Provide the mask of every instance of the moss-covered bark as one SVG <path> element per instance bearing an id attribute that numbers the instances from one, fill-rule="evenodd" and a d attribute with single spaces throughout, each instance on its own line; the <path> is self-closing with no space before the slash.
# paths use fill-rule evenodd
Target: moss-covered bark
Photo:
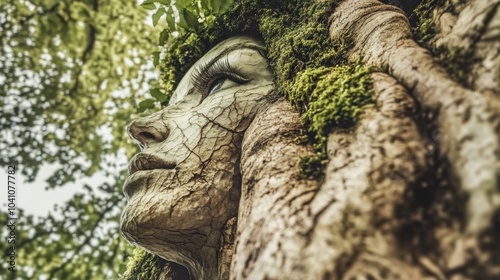
<path id="1" fill-rule="evenodd" d="M 171 263 L 159 257 L 142 250 L 143 249 L 135 248 L 133 254 L 128 260 L 126 272 L 122 276 L 122 280 L 176 280 L 189 279 L 189 275 L 186 269 L 181 266 L 174 263 Z"/>

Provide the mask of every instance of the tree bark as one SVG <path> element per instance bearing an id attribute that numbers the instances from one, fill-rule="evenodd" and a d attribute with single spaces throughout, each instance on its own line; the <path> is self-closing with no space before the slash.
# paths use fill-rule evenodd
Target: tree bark
<path id="1" fill-rule="evenodd" d="M 372 75 L 375 105 L 366 107 L 362 118 L 353 130 L 334 129 L 328 136 L 328 161 L 323 182 L 301 178 L 297 166 L 299 158 L 312 152 L 311 148 L 296 142 L 301 127 L 299 117 L 285 100 L 276 102 L 260 113 L 246 132 L 242 149 L 241 170 L 243 179 L 234 253 L 232 257 L 231 279 L 499 279 L 500 275 L 500 73 L 500 1 L 447 1 L 432 8 L 433 21 L 437 28 L 437 34 L 429 44 L 434 53 L 415 42 L 407 17 L 400 9 L 372 0 L 346 0 L 341 3 L 331 16 L 331 36 L 333 40 L 348 40 L 354 47 L 348 51 L 350 59 L 378 67 L 381 71 Z M 468 54 L 463 76 L 448 72 L 438 62 L 443 54 Z"/>
<path id="2" fill-rule="evenodd" d="M 349 59 L 378 67 L 379 72 L 372 74 L 375 104 L 367 107 L 354 129 L 334 129 L 328 136 L 325 178 L 321 182 L 301 176 L 298 164 L 299 158 L 312 154 L 314 149 L 297 141 L 301 134 L 302 124 L 298 113 L 283 98 L 270 104 L 258 114 L 244 135 L 241 159 L 242 189 L 237 221 L 230 220 L 224 231 L 219 259 L 219 279 L 445 279 L 500 279 L 500 0 L 440 1 L 431 7 L 429 23 L 435 26 L 436 33 L 424 48 L 415 41 L 408 18 L 399 8 L 373 0 L 344 0 L 332 13 L 330 20 L 330 34 L 333 41 L 350 41 Z"/>

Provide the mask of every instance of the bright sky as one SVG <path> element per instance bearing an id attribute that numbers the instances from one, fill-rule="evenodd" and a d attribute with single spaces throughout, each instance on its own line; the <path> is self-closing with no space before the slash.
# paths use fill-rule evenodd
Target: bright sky
<path id="1" fill-rule="evenodd" d="M 37 216 L 45 216 L 54 209 L 54 204 L 63 205 L 67 201 L 75 194 L 81 192 L 85 192 L 82 188 L 85 183 L 91 186 L 98 186 L 107 181 L 112 180 L 105 177 L 102 172 L 97 173 L 90 177 L 85 178 L 79 181 L 49 190 L 45 190 L 46 183 L 46 179 L 58 169 L 55 165 L 44 165 L 41 169 L 35 181 L 30 183 L 25 182 L 26 178 L 17 171 L 16 178 L 16 209 L 23 208 L 27 214 L 31 214 Z M 2 211 L 7 208 L 7 168 L 3 168 L 2 174 L 6 174 L 1 178 L 6 178 L 2 182 L 2 192 L 0 195 L 1 203 L 0 203 Z"/>
<path id="2" fill-rule="evenodd" d="M 105 182 L 110 183 L 114 183 L 114 177 L 107 177 L 104 172 L 98 172 L 90 177 L 85 177 L 74 182 L 63 185 L 52 189 L 46 190 L 47 185 L 46 180 L 61 166 L 54 164 L 43 164 L 34 182 L 26 182 L 26 177 L 21 174 L 20 165 L 16 173 L 16 209 L 22 208 L 26 214 L 42 217 L 53 211 L 56 204 L 62 206 L 77 193 L 85 193 L 89 191 L 82 189 L 85 184 L 89 185 L 97 194 L 103 191 L 97 189 Z M 7 165 L 0 167 L 0 209 L 7 212 L 8 196 L 8 182 Z M 114 162 L 116 167 L 109 166 L 107 171 L 113 174 L 118 174 L 128 166 L 128 160 L 123 149 L 119 151 L 115 156 L 110 156 L 107 162 Z M 83 163 L 83 159 L 74 159 Z"/>

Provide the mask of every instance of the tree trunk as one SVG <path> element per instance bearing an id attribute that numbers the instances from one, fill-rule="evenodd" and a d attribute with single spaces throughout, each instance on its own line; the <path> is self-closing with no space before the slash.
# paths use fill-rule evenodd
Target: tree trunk
<path id="1" fill-rule="evenodd" d="M 348 40 L 354 45 L 349 51 L 350 59 L 378 67 L 380 72 L 372 74 L 375 104 L 367 107 L 354 130 L 334 129 L 328 136 L 328 159 L 324 180 L 320 182 L 301 177 L 297 165 L 299 158 L 313 151 L 297 142 L 301 127 L 299 115 L 283 99 L 272 104 L 258 115 L 245 134 L 241 157 L 242 191 L 230 277 L 236 279 L 500 279 L 500 20 L 499 1 L 445 1 L 432 7 L 430 23 L 436 25 L 436 36 L 427 44 L 432 53 L 415 42 L 408 19 L 400 9 L 372 0 L 346 0 L 341 3 L 331 16 L 331 37 L 335 40 Z M 448 73 L 439 63 L 447 64 Z"/>
<path id="2" fill-rule="evenodd" d="M 354 62 L 361 61 L 379 69 L 372 77 L 375 104 L 365 107 L 362 117 L 353 129 L 335 129 L 328 134 L 326 176 L 321 182 L 301 176 L 297 163 L 301 157 L 313 154 L 313 148 L 298 142 L 302 127 L 299 115 L 284 98 L 270 104 L 259 113 L 246 132 L 243 140 L 241 160 L 242 188 L 237 220 L 231 219 L 224 230 L 219 260 L 219 279 L 471 279 L 500 279 L 500 0 L 424 1 L 421 24 L 436 33 L 419 45 L 414 39 L 408 17 L 399 8 L 373 0 L 345 0 L 340 3 L 330 18 L 330 36 L 335 41 L 346 41 L 352 44 L 348 57 Z"/>

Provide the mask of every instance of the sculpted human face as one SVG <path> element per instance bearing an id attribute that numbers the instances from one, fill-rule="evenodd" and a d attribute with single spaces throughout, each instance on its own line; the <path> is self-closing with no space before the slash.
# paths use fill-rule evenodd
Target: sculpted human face
<path id="1" fill-rule="evenodd" d="M 228 219 L 237 215 L 240 185 L 239 161 L 242 136 L 258 109 L 265 103 L 275 88 L 273 77 L 266 59 L 262 54 L 264 49 L 260 43 L 248 37 L 235 37 L 220 43 L 199 60 L 184 76 L 174 94 L 168 107 L 147 117 L 133 121 L 128 128 L 129 133 L 143 149 L 130 161 L 129 174 L 123 190 L 129 202 L 122 214 L 121 227 L 123 234 L 129 241 L 165 258 L 184 265 L 199 276 L 199 271 L 205 270 L 213 254 L 219 244 L 221 230 Z"/>

